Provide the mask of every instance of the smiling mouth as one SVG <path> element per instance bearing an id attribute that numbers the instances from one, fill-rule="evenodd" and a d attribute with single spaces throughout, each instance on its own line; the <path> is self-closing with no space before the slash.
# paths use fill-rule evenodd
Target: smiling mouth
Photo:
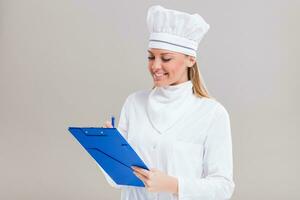
<path id="1" fill-rule="evenodd" d="M 160 80 L 167 76 L 169 74 L 167 73 L 154 73 L 153 76 L 154 80 Z"/>

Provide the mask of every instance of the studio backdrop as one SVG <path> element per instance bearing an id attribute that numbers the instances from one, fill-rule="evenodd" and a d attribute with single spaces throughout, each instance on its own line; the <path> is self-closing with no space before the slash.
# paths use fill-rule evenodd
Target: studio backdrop
<path id="1" fill-rule="evenodd" d="M 111 200 L 120 199 L 120 191 L 109 186 L 100 170 L 93 160 L 79 145 L 67 130 L 68 126 L 100 126 L 114 114 L 117 124 L 122 105 L 129 94 L 138 90 L 152 87 L 152 79 L 147 68 L 147 58 L 148 32 L 146 24 L 146 14 L 149 6 L 157 4 L 182 11 L 201 14 L 211 27 L 197 50 L 197 62 L 207 88 L 211 95 L 224 105 L 230 116 L 232 132 L 234 164 L 234 179 L 236 186 L 232 200 L 296 200 L 300 199 L 299 184 L 300 170 L 299 151 L 300 130 L 299 57 L 299 37 L 300 1 L 262 0 L 196 1 L 124 1 L 66 0 L 42 1 L 0 0 L 0 189 L 0 199 L 11 200 L 57 200 L 70 199 Z"/>

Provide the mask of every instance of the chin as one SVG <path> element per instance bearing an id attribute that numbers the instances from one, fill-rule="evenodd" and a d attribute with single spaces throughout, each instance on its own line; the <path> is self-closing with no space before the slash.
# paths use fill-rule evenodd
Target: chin
<path id="1" fill-rule="evenodd" d="M 157 87 L 166 86 L 171 85 L 167 82 L 159 81 L 158 82 L 154 81 L 154 85 Z"/>

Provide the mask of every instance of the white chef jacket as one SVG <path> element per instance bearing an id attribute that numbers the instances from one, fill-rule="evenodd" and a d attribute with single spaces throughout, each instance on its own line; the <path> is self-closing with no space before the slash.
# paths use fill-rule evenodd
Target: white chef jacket
<path id="1" fill-rule="evenodd" d="M 192 87 L 192 83 L 190 80 L 177 85 L 158 87 L 147 90 L 141 90 L 128 95 L 122 108 L 117 129 L 135 150 L 149 168 L 156 168 L 178 179 L 178 194 L 174 194 L 166 192 L 148 192 L 146 188 L 129 186 L 117 185 L 106 173 L 103 169 L 99 166 L 109 184 L 115 188 L 121 189 L 121 200 L 214 200 L 221 200 L 230 199 L 234 190 L 235 186 L 233 179 L 233 169 L 232 146 L 230 122 L 229 116 L 227 110 L 218 101 L 204 97 L 197 97 L 193 94 Z"/>

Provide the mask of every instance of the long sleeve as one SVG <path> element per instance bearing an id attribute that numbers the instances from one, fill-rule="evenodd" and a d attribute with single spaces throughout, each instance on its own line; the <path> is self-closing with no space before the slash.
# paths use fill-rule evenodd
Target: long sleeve
<path id="1" fill-rule="evenodd" d="M 123 106 L 121 110 L 118 126 L 117 128 L 118 130 L 125 139 L 127 140 L 128 121 L 128 113 L 129 101 L 129 97 L 127 97 Z M 106 180 L 110 185 L 111 186 L 117 189 L 119 189 L 124 188 L 129 186 L 122 185 L 119 185 L 114 182 L 111 178 L 104 170 L 101 166 L 99 166 L 104 175 L 104 176 Z"/>
<path id="2" fill-rule="evenodd" d="M 178 177 L 178 199 L 183 200 L 187 199 L 192 200 L 200 199 L 207 200 L 221 200 L 230 199 L 233 193 L 235 186 L 233 179 L 233 169 L 232 146 L 231 134 L 230 119 L 227 111 L 222 105 L 218 105 L 216 112 L 213 119 L 212 123 L 208 129 L 208 133 L 205 140 L 204 144 L 203 167 L 203 178 L 197 177 Z"/>

